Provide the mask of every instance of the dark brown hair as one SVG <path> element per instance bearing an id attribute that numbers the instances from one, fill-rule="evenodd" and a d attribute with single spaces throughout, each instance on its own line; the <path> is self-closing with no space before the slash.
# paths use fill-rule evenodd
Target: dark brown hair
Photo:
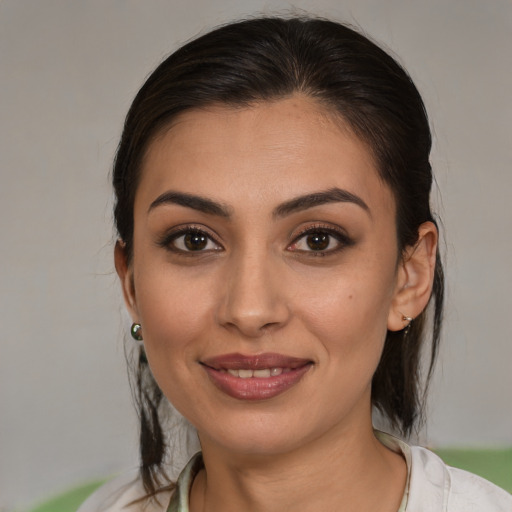
<path id="1" fill-rule="evenodd" d="M 132 258 L 133 224 L 133 206 L 143 157 L 153 138 L 181 112 L 220 103 L 231 106 L 249 106 L 257 102 L 280 99 L 298 93 L 314 98 L 344 120 L 373 153 L 381 177 L 394 193 L 397 211 L 396 222 L 399 252 L 417 243 L 419 226 L 426 221 L 434 221 L 429 200 L 432 178 L 430 161 L 431 137 L 428 120 L 421 97 L 407 73 L 395 60 L 366 37 L 345 25 L 322 19 L 299 17 L 286 18 L 266 17 L 237 22 L 216 29 L 186 44 L 166 59 L 149 77 L 137 95 L 128 113 L 114 166 L 113 180 L 116 196 L 115 219 L 119 235 L 124 242 L 128 260 Z M 414 320 L 408 333 L 388 331 L 382 357 L 372 382 L 372 402 L 398 431 L 408 435 L 421 418 L 424 397 L 437 355 L 442 317 L 443 293 L 443 270 L 438 256 L 434 280 L 430 356 L 426 374 L 422 379 L 420 362 L 426 324 L 426 311 Z M 161 483 L 165 447 L 161 413 L 163 397 L 152 377 L 142 351 L 137 363 L 136 394 L 141 423 L 141 473 L 146 490 L 153 495 Z"/>

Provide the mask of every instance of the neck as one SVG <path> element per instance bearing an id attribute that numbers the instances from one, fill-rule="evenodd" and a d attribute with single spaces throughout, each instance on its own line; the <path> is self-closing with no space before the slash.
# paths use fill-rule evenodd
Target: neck
<path id="1" fill-rule="evenodd" d="M 378 510 L 384 512 L 397 512 L 404 490 L 406 478 L 406 466 L 402 457 L 386 448 L 374 437 L 370 422 L 367 428 L 346 429 L 342 432 L 332 432 L 291 452 L 268 456 L 226 453 L 222 448 L 202 438 L 205 469 L 197 476 L 192 489 L 190 503 L 190 512 L 227 512 L 243 510 L 254 512 L 275 512 L 285 510 L 298 510 L 305 512 L 324 510 L 348 511 L 359 510 Z"/>

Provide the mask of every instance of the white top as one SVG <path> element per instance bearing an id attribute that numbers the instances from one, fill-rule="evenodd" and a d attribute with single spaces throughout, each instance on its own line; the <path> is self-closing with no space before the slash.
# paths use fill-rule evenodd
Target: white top
<path id="1" fill-rule="evenodd" d="M 468 472 L 447 466 L 436 454 L 422 447 L 410 446 L 388 434 L 376 432 L 377 438 L 386 446 L 394 451 L 403 455 L 407 464 L 408 473 L 406 490 L 398 512 L 512 512 L 512 495 L 484 479 Z M 196 474 L 203 467 L 201 455 L 197 453 L 189 462 L 180 475 L 175 493 L 165 492 L 158 494 L 159 503 L 143 501 L 136 504 L 130 504 L 144 495 L 142 483 L 135 473 L 118 478 L 104 485 L 84 502 L 77 512 L 155 512 L 189 512 L 188 503 L 189 490 Z"/>

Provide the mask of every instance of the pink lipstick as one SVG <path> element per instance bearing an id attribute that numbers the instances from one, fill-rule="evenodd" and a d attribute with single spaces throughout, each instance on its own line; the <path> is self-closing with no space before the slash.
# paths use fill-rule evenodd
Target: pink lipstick
<path id="1" fill-rule="evenodd" d="M 210 379 L 216 387 L 228 395 L 236 399 L 253 401 L 269 399 L 282 393 L 295 385 L 311 367 L 314 363 L 310 360 L 286 356 L 280 354 L 268 353 L 252 356 L 236 353 L 219 356 L 200 361 Z"/>

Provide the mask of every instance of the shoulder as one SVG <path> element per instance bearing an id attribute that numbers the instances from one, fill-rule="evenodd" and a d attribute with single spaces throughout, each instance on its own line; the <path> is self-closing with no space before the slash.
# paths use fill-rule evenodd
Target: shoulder
<path id="1" fill-rule="evenodd" d="M 448 471 L 450 475 L 451 485 L 450 502 L 454 511 L 463 510 L 466 512 L 486 510 L 487 511 L 512 512 L 512 495 L 481 477 L 460 469 L 448 467 Z"/>
<path id="2" fill-rule="evenodd" d="M 158 501 L 154 500 L 141 500 L 145 494 L 143 486 L 137 471 L 133 471 L 122 475 L 106 483 L 92 494 L 79 508 L 77 512 L 165 512 L 169 503 L 171 492 L 163 492 L 158 495 Z"/>
<path id="3" fill-rule="evenodd" d="M 411 467 L 408 506 L 406 510 L 428 512 L 512 512 L 512 496 L 504 490 L 482 478 L 466 471 L 447 466 L 436 454 L 424 448 L 411 446 Z"/>

